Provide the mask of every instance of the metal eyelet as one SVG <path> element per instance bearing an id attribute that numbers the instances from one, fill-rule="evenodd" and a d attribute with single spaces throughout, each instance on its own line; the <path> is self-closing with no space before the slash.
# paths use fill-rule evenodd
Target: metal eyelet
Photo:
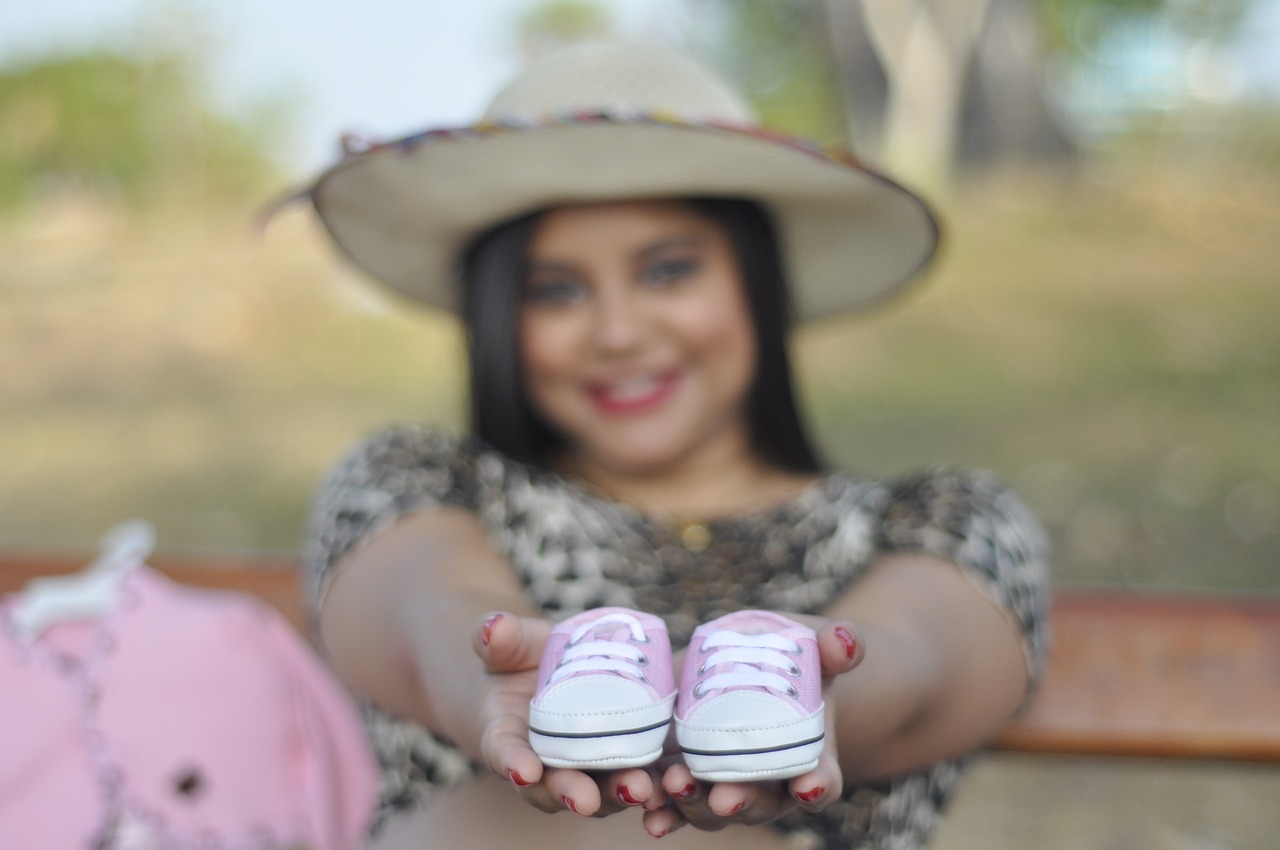
<path id="1" fill-rule="evenodd" d="M 694 698 L 699 699 L 706 695 L 702 688 L 704 684 L 699 680 L 694 686 L 691 692 Z"/>
<path id="2" fill-rule="evenodd" d="M 798 656 L 803 653 L 803 648 L 798 644 L 796 644 L 794 649 L 790 649 L 782 650 L 787 653 Z"/>
<path id="3" fill-rule="evenodd" d="M 794 699 L 798 699 L 800 695 L 798 689 L 793 686 L 789 686 L 787 690 L 787 695 Z"/>
<path id="4" fill-rule="evenodd" d="M 789 669 L 787 670 L 788 674 L 794 677 L 798 677 L 802 674 L 801 668 L 797 665 L 793 663 Z"/>
<path id="5" fill-rule="evenodd" d="M 640 666 L 647 666 L 651 663 L 647 655 L 641 654 L 639 658 L 636 660 L 636 664 Z"/>

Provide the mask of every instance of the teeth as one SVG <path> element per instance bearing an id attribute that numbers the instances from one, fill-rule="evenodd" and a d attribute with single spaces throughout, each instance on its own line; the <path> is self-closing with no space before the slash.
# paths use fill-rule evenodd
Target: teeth
<path id="1" fill-rule="evenodd" d="M 611 384 L 606 388 L 606 394 L 615 401 L 626 402 L 642 398 L 654 392 L 659 386 L 658 380 L 651 376 L 638 376 L 617 383 Z"/>

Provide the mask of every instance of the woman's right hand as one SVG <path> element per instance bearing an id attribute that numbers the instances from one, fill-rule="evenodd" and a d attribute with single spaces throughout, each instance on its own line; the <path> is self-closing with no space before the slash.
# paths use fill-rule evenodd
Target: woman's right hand
<path id="1" fill-rule="evenodd" d="M 481 743 L 483 757 L 489 768 L 512 783 L 521 798 L 546 813 L 567 810 L 581 816 L 602 817 L 637 806 L 653 810 L 668 802 L 655 776 L 641 767 L 604 773 L 545 767 L 529 744 L 528 709 L 536 690 L 536 677 L 542 653 L 553 625 L 545 619 L 522 617 L 501 610 L 483 616 L 474 629 L 473 648 L 482 661 L 489 686 L 481 708 L 483 728 Z"/>

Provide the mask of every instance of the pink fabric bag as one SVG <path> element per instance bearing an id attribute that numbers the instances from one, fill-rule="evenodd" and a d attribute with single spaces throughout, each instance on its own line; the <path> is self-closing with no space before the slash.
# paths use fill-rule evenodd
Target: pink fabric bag
<path id="1" fill-rule="evenodd" d="M 60 850 L 183 850 L 189 848 L 348 850 L 362 846 L 376 798 L 377 772 L 356 711 L 346 692 L 305 642 L 274 609 L 250 595 L 179 585 L 142 564 L 122 575 L 110 611 L 88 620 L 56 622 L 35 637 L 22 629 L 20 593 L 0 600 L 0 848 Z"/>

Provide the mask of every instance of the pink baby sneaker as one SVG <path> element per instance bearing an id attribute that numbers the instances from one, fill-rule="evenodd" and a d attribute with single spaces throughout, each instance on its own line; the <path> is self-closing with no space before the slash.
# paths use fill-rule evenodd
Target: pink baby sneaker
<path id="1" fill-rule="evenodd" d="M 660 756 L 670 725 L 676 693 L 669 635 L 663 621 L 655 616 L 625 608 L 608 607 L 590 610 L 565 620 L 554 628 L 541 659 L 537 690 L 530 704 L 530 744 L 545 765 L 583 769 L 612 769 L 646 765 Z"/>
<path id="2" fill-rule="evenodd" d="M 676 713 L 676 736 L 687 765 L 697 779 L 715 782 L 736 782 L 786 778 L 803 774 L 816 766 L 823 745 L 824 729 L 820 660 L 814 630 L 784 617 L 765 611 L 746 610 L 729 614 L 696 628 L 685 658 Z"/>

